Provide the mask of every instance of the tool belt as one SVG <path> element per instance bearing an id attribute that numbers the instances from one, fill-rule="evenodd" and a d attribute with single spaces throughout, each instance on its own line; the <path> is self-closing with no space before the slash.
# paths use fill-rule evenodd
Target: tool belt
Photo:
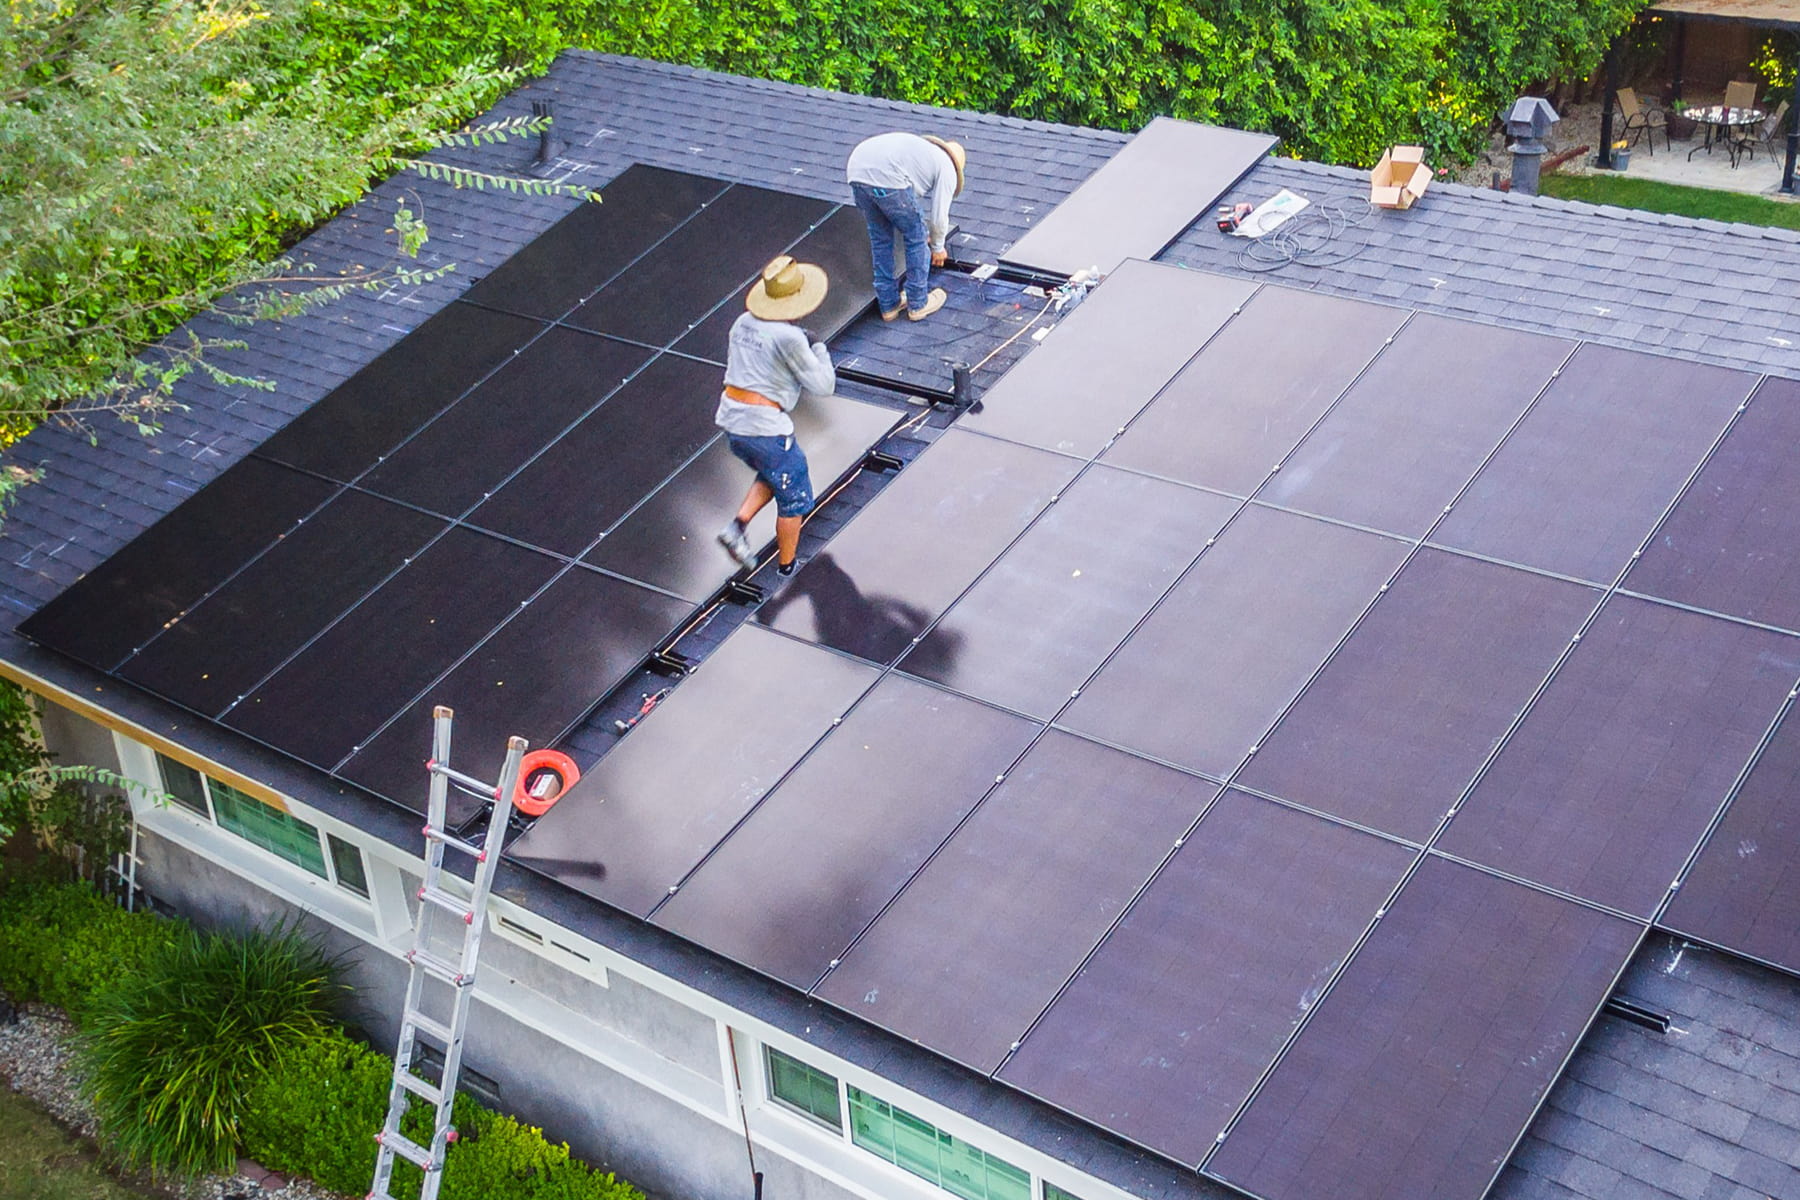
<path id="1" fill-rule="evenodd" d="M 777 408 L 781 407 L 778 403 L 753 391 L 736 387 L 727 384 L 724 388 L 724 397 L 740 403 L 751 404 Z"/>

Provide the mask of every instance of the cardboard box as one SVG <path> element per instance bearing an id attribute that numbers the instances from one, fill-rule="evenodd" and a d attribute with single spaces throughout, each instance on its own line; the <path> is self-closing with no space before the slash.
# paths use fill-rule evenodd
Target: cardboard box
<path id="1" fill-rule="evenodd" d="M 1424 163 L 1424 148 L 1417 146 L 1395 146 L 1384 152 L 1371 174 L 1370 203 L 1379 207 L 1394 209 L 1407 209 L 1425 193 L 1431 178 L 1431 168 Z"/>

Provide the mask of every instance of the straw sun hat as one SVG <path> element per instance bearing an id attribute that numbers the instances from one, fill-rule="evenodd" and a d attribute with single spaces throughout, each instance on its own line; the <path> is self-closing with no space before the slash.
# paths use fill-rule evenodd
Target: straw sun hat
<path id="1" fill-rule="evenodd" d="M 942 149 L 952 160 L 955 169 L 957 181 L 954 195 L 959 195 L 964 188 L 965 181 L 966 153 L 964 147 L 956 141 L 943 139 L 930 135 L 923 135 L 925 140 Z"/>
<path id="2" fill-rule="evenodd" d="M 828 279 L 823 269 L 813 264 L 796 262 L 791 256 L 781 255 L 768 263 L 746 297 L 746 307 L 753 316 L 766 320 L 784 321 L 797 320 L 810 314 L 818 308 L 828 292 Z"/>

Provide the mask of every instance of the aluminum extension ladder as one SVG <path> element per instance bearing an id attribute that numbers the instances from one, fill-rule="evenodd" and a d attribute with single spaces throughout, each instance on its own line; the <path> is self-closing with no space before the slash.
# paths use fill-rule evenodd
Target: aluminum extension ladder
<path id="1" fill-rule="evenodd" d="M 488 784 L 449 768 L 453 710 L 439 705 L 434 710 L 433 750 L 427 768 L 431 776 L 427 819 L 425 869 L 413 947 L 406 956 L 410 969 L 386 1119 L 376 1139 L 379 1149 L 369 1200 L 393 1200 L 390 1189 L 396 1157 L 411 1163 L 422 1172 L 420 1200 L 436 1200 L 447 1148 L 456 1138 L 451 1119 L 485 913 L 527 743 L 522 737 L 511 737 L 498 784 Z M 448 787 L 453 783 L 470 794 L 494 800 L 487 834 L 481 847 L 455 837 L 446 828 Z M 445 849 L 458 851 L 476 860 L 472 891 L 467 901 L 443 888 Z M 416 1098 L 436 1108 L 430 1144 L 421 1145 L 402 1134 L 401 1125 Z M 411 1069 L 421 1046 L 441 1045 L 443 1060 L 440 1081 L 434 1085 Z M 434 981 L 449 992 L 449 1014 L 440 1020 L 424 1012 L 427 984 Z M 434 936 L 446 922 L 461 951 L 447 957 L 434 951 Z"/>

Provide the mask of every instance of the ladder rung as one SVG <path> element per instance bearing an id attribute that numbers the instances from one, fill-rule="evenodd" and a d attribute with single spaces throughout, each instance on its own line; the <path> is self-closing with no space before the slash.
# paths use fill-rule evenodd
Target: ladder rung
<path id="1" fill-rule="evenodd" d="M 442 1105 L 443 1094 L 440 1088 L 415 1075 L 407 1068 L 397 1066 L 394 1075 L 395 1082 L 407 1090 L 435 1105 Z"/>
<path id="2" fill-rule="evenodd" d="M 407 960 L 428 974 L 454 986 L 466 986 L 473 983 L 473 972 L 463 972 L 458 965 L 439 958 L 422 950 L 415 949 L 407 953 Z"/>
<path id="3" fill-rule="evenodd" d="M 420 1146 L 396 1132 L 385 1130 L 377 1136 L 377 1142 L 400 1157 L 405 1159 L 420 1169 L 426 1171 L 438 1169 L 429 1150 Z"/>
<path id="4" fill-rule="evenodd" d="M 428 760 L 427 765 L 428 772 L 442 776 L 481 797 L 487 799 L 496 799 L 500 793 L 497 785 L 473 777 L 457 771 L 443 764 Z"/>
<path id="5" fill-rule="evenodd" d="M 423 886 L 418 889 L 418 898 L 423 902 L 429 903 L 462 919 L 465 924 L 472 924 L 474 913 L 466 903 L 452 894 L 439 889 L 427 886 Z"/>
<path id="6" fill-rule="evenodd" d="M 444 1048 L 448 1048 L 454 1037 L 448 1027 L 420 1013 L 414 1012 L 407 1015 L 403 1021 L 403 1026 L 410 1025 L 416 1033 L 422 1032 L 443 1044 Z"/>
<path id="7" fill-rule="evenodd" d="M 427 825 L 422 828 L 427 841 L 439 841 L 447 847 L 461 852 L 474 858 L 479 862 L 485 862 L 488 854 L 484 848 L 456 837 L 443 830 Z"/>

